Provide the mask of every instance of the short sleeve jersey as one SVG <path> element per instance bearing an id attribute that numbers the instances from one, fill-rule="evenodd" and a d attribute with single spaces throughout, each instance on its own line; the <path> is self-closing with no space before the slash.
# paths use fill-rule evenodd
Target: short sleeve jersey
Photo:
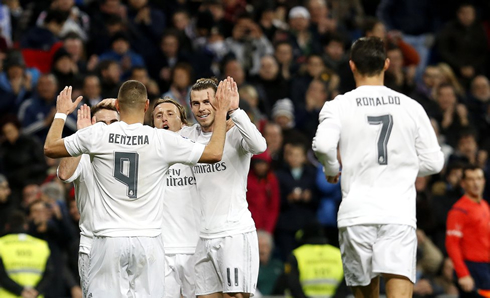
<path id="1" fill-rule="evenodd" d="M 75 156 L 82 154 L 89 154 L 92 161 L 95 182 L 98 199 L 94 199 L 94 235 L 112 237 L 137 236 L 144 236 L 153 237 L 161 234 L 163 211 L 162 201 L 166 187 L 165 176 L 170 165 L 177 163 L 193 165 L 198 161 L 204 149 L 203 145 L 192 142 L 172 132 L 161 130 L 140 124 L 128 124 L 121 121 L 110 125 L 99 123 L 81 130 L 69 137 L 65 138 L 65 146 L 70 155 Z"/>

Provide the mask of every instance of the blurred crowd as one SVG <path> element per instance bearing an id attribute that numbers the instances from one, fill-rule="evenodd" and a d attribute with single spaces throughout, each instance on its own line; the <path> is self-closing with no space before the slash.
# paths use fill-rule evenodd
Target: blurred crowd
<path id="1" fill-rule="evenodd" d="M 28 234 L 48 241 L 55 275 L 45 297 L 80 297 L 77 263 L 79 232 L 77 222 L 79 218 L 71 185 L 63 185 L 56 176 L 58 161 L 44 157 L 42 145 L 55 113 L 56 96 L 64 86 L 73 86 L 74 96 L 83 95 L 83 103 L 92 106 L 105 98 L 116 98 L 120 84 L 129 78 L 145 83 L 150 101 L 169 96 L 189 108 L 190 86 L 200 77 L 233 77 L 239 88 L 241 109 L 245 110 L 267 140 L 268 150 L 252 159 L 248 181 L 247 199 L 259 233 L 261 268 L 258 287 L 263 295 L 282 294 L 280 283 L 284 262 L 298 245 L 297 233 L 314 219 L 321 223 L 330 243 L 337 246 L 336 212 L 341 198 L 340 186 L 328 183 L 311 150 L 311 142 L 318 124 L 318 115 L 324 103 L 356 87 L 349 66 L 349 47 L 356 38 L 375 35 L 385 41 L 390 64 L 385 77 L 386 86 L 410 96 L 423 106 L 431 119 L 446 157 L 445 170 L 438 176 L 418 178 L 416 182 L 419 248 L 418 253 L 416 295 L 423 297 L 454 293 L 452 265 L 444 247 L 447 212 L 463 194 L 460 184 L 463 166 L 472 164 L 483 168 L 488 182 L 490 178 L 488 153 L 490 149 L 490 2 L 484 0 L 462 1 L 454 0 L 166 0 L 3 0 L 0 4 L 0 179 L 0 236 L 5 234 L 5 221 L 14 210 L 24 211 L 29 221 Z M 63 134 L 68 135 L 76 131 L 76 113 L 68 117 Z M 490 188 L 487 183 L 484 198 L 490 200 Z"/>

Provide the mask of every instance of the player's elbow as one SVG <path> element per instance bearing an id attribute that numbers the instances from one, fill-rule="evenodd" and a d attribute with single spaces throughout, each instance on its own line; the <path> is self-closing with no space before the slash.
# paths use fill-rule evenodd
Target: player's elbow
<path id="1" fill-rule="evenodd" d="M 443 169 L 445 161 L 444 156 L 442 152 L 439 153 L 437 157 L 432 157 L 421 159 L 421 163 L 419 167 L 419 175 L 417 176 L 424 176 L 433 175 L 439 173 Z"/>
<path id="2" fill-rule="evenodd" d="M 257 145 L 251 153 L 253 153 L 255 155 L 260 154 L 267 150 L 267 144 L 264 138 L 263 138 L 261 142 L 258 144 Z"/>
<path id="3" fill-rule="evenodd" d="M 65 181 L 69 179 L 70 177 L 68 172 L 61 168 L 58 168 L 58 170 L 57 175 L 60 180 Z"/>
<path id="4" fill-rule="evenodd" d="M 46 157 L 53 158 L 57 158 L 56 153 L 53 147 L 47 144 L 45 144 L 44 147 L 44 154 Z"/>

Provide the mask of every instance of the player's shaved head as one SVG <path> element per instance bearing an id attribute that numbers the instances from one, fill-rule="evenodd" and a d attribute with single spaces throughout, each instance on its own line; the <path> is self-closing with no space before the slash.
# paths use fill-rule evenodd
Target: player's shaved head
<path id="1" fill-rule="evenodd" d="M 119 103 L 119 109 L 124 111 L 129 110 L 135 110 L 144 109 L 145 106 L 148 99 L 147 91 L 145 86 L 141 82 L 134 80 L 128 80 L 120 87 L 117 99 Z"/>

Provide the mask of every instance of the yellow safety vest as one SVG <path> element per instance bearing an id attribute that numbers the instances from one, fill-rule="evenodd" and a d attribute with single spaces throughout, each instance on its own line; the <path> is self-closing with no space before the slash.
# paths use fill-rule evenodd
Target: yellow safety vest
<path id="1" fill-rule="evenodd" d="M 306 244 L 294 250 L 293 253 L 297 260 L 299 273 L 300 282 L 305 296 L 318 298 L 331 297 L 335 294 L 337 288 L 343 278 L 343 269 L 340 250 L 333 246 L 325 244 Z"/>
<path id="2" fill-rule="evenodd" d="M 38 284 L 42 277 L 45 270 L 47 261 L 50 255 L 50 251 L 46 241 L 24 234 L 10 234 L 0 238 L 0 256 L 8 276 L 14 281 L 20 285 L 34 287 Z M 0 297 L 5 298 L 21 297 L 15 295 L 0 287 Z"/>

